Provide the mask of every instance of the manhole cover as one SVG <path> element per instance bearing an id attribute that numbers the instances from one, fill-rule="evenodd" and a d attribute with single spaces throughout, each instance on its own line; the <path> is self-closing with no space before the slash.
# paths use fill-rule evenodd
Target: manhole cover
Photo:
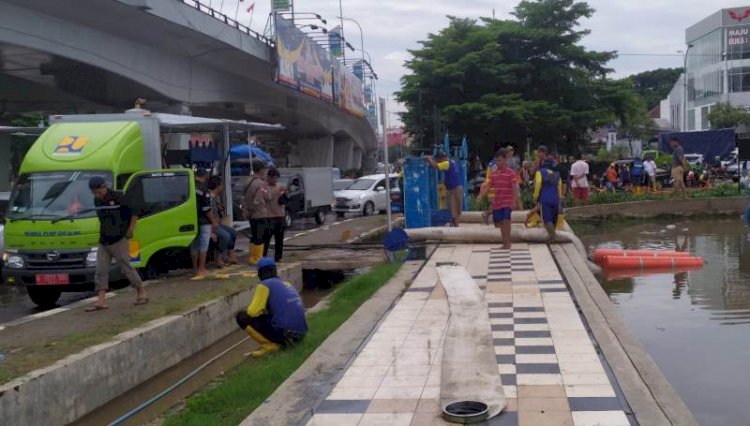
<path id="1" fill-rule="evenodd" d="M 469 424 L 470 423 L 477 423 L 486 420 L 488 413 L 488 406 L 482 402 L 474 401 L 460 401 L 448 404 L 443 409 L 443 415 L 446 420 L 455 423 Z"/>

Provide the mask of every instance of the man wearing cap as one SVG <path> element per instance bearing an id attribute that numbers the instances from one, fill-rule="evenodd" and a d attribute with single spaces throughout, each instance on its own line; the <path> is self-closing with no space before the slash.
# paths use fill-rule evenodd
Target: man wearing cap
<path id="1" fill-rule="evenodd" d="M 95 285 L 98 301 L 93 305 L 85 310 L 89 312 L 107 309 L 105 297 L 109 282 L 109 269 L 113 258 L 117 265 L 129 281 L 132 287 L 136 289 L 136 305 L 141 305 L 148 302 L 140 276 L 130 264 L 129 241 L 133 236 L 139 212 L 130 206 L 128 201 L 123 193 L 109 190 L 103 177 L 96 176 L 89 179 L 89 187 L 94 197 L 94 201 L 100 225 L 95 278 Z"/>
<path id="2" fill-rule="evenodd" d="M 445 173 L 444 178 L 444 183 L 448 193 L 447 198 L 452 218 L 451 225 L 457 227 L 459 223 L 463 205 L 463 189 L 462 180 L 460 174 L 460 168 L 456 162 L 448 158 L 446 152 L 439 152 L 435 160 L 429 156 L 425 157 L 431 166 Z"/>
<path id="3" fill-rule="evenodd" d="M 266 256 L 258 260 L 256 267 L 260 283 L 256 286 L 252 300 L 247 310 L 236 313 L 236 321 L 239 327 L 262 347 L 248 355 L 257 357 L 286 348 L 302 341 L 308 330 L 304 309 L 300 296 L 292 286 L 279 278 L 275 262 Z"/>

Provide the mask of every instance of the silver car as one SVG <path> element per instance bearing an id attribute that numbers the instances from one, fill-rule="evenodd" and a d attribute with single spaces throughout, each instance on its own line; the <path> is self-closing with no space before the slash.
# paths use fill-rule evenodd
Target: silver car
<path id="1" fill-rule="evenodd" d="M 386 211 L 388 201 L 386 197 L 385 184 L 385 174 L 376 174 L 361 177 L 350 184 L 345 190 L 335 191 L 334 194 L 335 201 L 333 210 L 340 218 L 347 213 L 360 213 L 364 216 L 370 215 L 377 211 Z M 394 191 L 398 186 L 398 174 L 390 174 L 390 186 Z"/>

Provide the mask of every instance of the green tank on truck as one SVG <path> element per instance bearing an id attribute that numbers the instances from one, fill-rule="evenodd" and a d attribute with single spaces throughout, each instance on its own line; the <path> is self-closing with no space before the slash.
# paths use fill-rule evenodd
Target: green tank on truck
<path id="1" fill-rule="evenodd" d="M 147 277 L 159 272 L 170 259 L 189 260 L 189 256 L 175 255 L 186 250 L 195 236 L 197 227 L 195 186 L 191 169 L 162 169 L 160 134 L 158 119 L 147 114 L 126 114 L 98 116 L 71 116 L 67 119 L 58 118 L 35 142 L 22 162 L 19 179 L 12 194 L 5 226 L 5 244 L 3 276 L 7 283 L 26 286 L 31 300 L 43 307 L 54 306 L 63 291 L 92 291 L 97 259 L 96 252 L 99 224 L 88 182 L 92 176 L 102 176 L 110 188 L 127 192 L 143 212 L 136 227 L 134 238 L 130 241 L 131 263 Z M 110 282 L 115 283 L 121 276 L 115 265 L 110 265 Z"/>

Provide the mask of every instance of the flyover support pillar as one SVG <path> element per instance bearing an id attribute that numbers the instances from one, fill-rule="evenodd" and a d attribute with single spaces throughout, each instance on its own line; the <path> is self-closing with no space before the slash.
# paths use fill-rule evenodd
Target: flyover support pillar
<path id="1" fill-rule="evenodd" d="M 333 165 L 337 167 L 341 170 L 348 170 L 354 168 L 354 141 L 351 139 L 338 139 L 334 141 Z"/>
<path id="2" fill-rule="evenodd" d="M 316 137 L 301 137 L 298 141 L 297 150 L 299 163 L 303 167 L 332 167 L 334 158 L 334 137 L 331 135 Z"/>

